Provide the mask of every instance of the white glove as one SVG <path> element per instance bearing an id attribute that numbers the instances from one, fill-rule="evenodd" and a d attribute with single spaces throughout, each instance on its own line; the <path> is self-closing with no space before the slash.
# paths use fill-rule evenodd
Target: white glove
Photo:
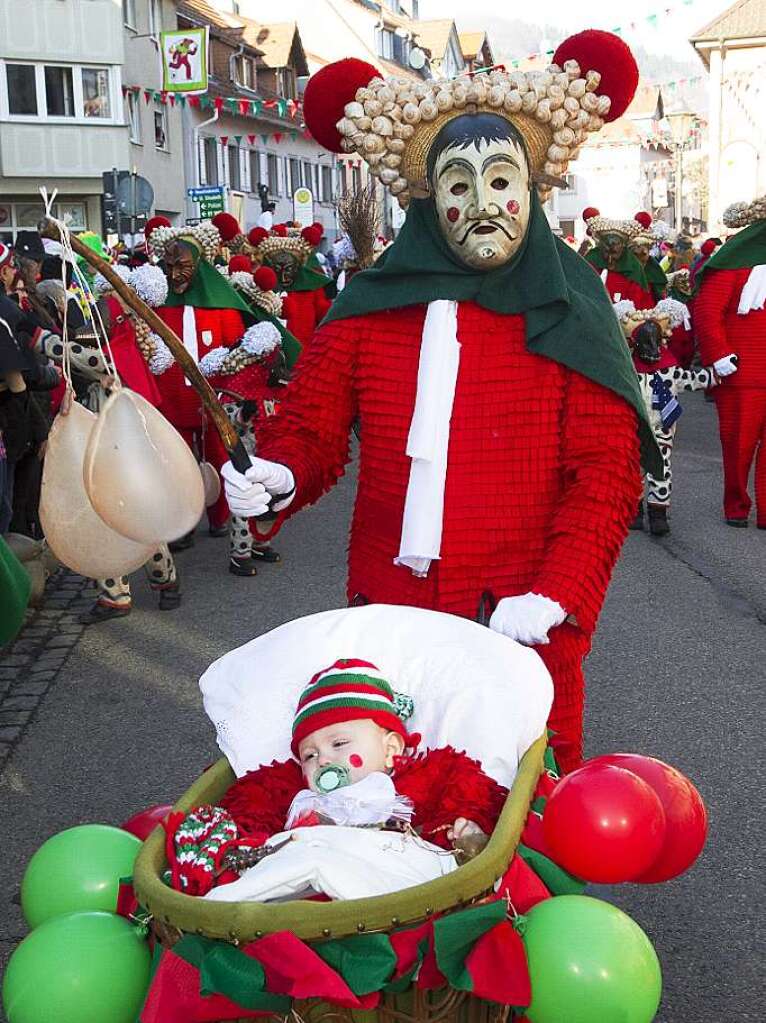
<path id="1" fill-rule="evenodd" d="M 713 363 L 713 368 L 716 374 L 722 378 L 732 375 L 738 370 L 737 359 L 737 355 L 733 353 L 719 359 Z"/>
<path id="2" fill-rule="evenodd" d="M 549 643 L 548 633 L 550 629 L 563 623 L 567 617 L 567 613 L 556 601 L 536 593 L 530 592 L 524 595 L 502 598 L 490 618 L 489 624 L 490 628 L 525 645 L 544 645 Z"/>
<path id="3" fill-rule="evenodd" d="M 261 515 L 270 510 L 277 513 L 288 506 L 294 497 L 295 485 L 293 474 L 286 466 L 258 458 L 251 457 L 251 467 L 243 474 L 237 471 L 229 460 L 221 468 L 227 502 L 232 513 L 240 517 L 249 518 Z M 279 501 L 272 505 L 272 498 L 277 495 L 286 495 Z"/>

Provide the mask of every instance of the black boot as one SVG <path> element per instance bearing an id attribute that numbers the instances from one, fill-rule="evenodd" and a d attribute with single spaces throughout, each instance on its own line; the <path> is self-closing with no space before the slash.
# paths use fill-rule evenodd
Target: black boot
<path id="1" fill-rule="evenodd" d="M 229 572 L 240 577 L 252 577 L 257 575 L 257 568 L 256 561 L 250 556 L 242 558 L 231 556 L 229 564 Z"/>
<path id="2" fill-rule="evenodd" d="M 638 507 L 637 514 L 630 526 L 630 530 L 644 530 L 644 518 L 643 501 L 640 501 Z"/>
<path id="3" fill-rule="evenodd" d="M 647 504 L 650 532 L 654 536 L 666 536 L 670 531 L 670 527 L 667 516 L 667 506 L 659 505 Z"/>
<path id="4" fill-rule="evenodd" d="M 726 518 L 726 524 L 731 527 L 738 528 L 748 528 L 748 518 Z"/>
<path id="5" fill-rule="evenodd" d="M 254 545 L 251 552 L 252 558 L 263 563 L 277 563 L 281 561 L 281 556 L 269 544 L 264 545 Z"/>
<path id="6" fill-rule="evenodd" d="M 88 611 L 78 616 L 78 623 L 85 625 L 97 624 L 101 622 L 107 621 L 113 618 L 124 617 L 130 614 L 131 610 L 131 604 L 123 605 L 116 605 L 106 604 L 97 600 Z"/>
<path id="7" fill-rule="evenodd" d="M 173 610 L 179 607 L 181 600 L 180 585 L 177 579 L 176 582 L 164 588 L 159 590 L 159 610 L 163 611 L 168 610 Z"/>
<path id="8" fill-rule="evenodd" d="M 193 530 L 174 541 L 170 542 L 168 545 L 169 550 L 174 553 L 188 549 L 193 546 L 195 541 L 194 530 Z"/>
<path id="9" fill-rule="evenodd" d="M 226 536 L 229 534 L 229 526 L 228 522 L 221 526 L 210 526 L 208 530 L 209 537 L 218 538 Z"/>

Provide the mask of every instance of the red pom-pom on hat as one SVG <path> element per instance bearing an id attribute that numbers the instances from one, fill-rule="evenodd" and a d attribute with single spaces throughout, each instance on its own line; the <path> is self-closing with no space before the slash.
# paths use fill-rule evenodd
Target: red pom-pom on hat
<path id="1" fill-rule="evenodd" d="M 344 117 L 344 106 L 355 99 L 357 89 L 367 86 L 372 79 L 380 75 L 373 65 L 355 58 L 348 58 L 326 65 L 310 78 L 305 90 L 303 101 L 303 114 L 306 125 L 313 138 L 322 146 L 332 152 L 341 152 L 341 137 L 335 125 Z"/>
<path id="2" fill-rule="evenodd" d="M 312 246 L 315 247 L 320 244 L 322 237 L 322 233 L 314 225 L 304 228 L 301 232 L 301 237 Z"/>
<path id="3" fill-rule="evenodd" d="M 223 242 L 228 242 L 241 232 L 240 226 L 234 215 L 224 212 L 220 212 L 213 217 L 211 222 L 218 230 Z"/>
<path id="4" fill-rule="evenodd" d="M 261 266 L 255 271 L 254 278 L 256 284 L 262 291 L 271 291 L 275 290 L 277 283 L 277 276 L 275 272 L 271 267 Z"/>
<path id="5" fill-rule="evenodd" d="M 286 237 L 288 233 L 288 229 L 286 224 L 278 224 L 273 226 L 272 230 L 272 234 L 279 237 Z"/>
<path id="6" fill-rule="evenodd" d="M 712 255 L 720 243 L 717 239 L 709 238 L 702 244 L 700 252 L 703 256 L 708 257 Z"/>
<path id="7" fill-rule="evenodd" d="M 622 39 L 610 32 L 589 29 L 571 36 L 560 45 L 554 54 L 553 62 L 562 68 L 567 60 L 577 60 L 583 76 L 590 70 L 598 71 L 602 78 L 596 94 L 609 97 L 611 101 L 610 112 L 603 117 L 608 123 L 620 117 L 628 107 L 634 96 L 639 82 L 639 70 L 635 59 L 630 49 Z"/>
<path id="8" fill-rule="evenodd" d="M 323 224 L 320 222 L 314 222 L 311 226 L 319 231 L 320 237 L 324 237 L 325 230 Z"/>
<path id="9" fill-rule="evenodd" d="M 600 215 L 600 213 L 598 209 L 594 207 L 588 207 L 583 210 L 582 217 L 585 222 Z"/>
<path id="10" fill-rule="evenodd" d="M 144 235 L 147 240 L 149 236 L 157 227 L 168 227 L 172 226 L 170 220 L 166 217 L 161 215 L 157 215 L 148 220 L 144 228 Z"/>
<path id="11" fill-rule="evenodd" d="M 651 227 L 653 220 L 651 214 L 645 211 L 641 211 L 635 215 L 634 220 L 640 224 L 643 228 L 647 230 Z"/>
<path id="12" fill-rule="evenodd" d="M 248 256 L 241 254 L 237 254 L 230 259 L 228 266 L 230 273 L 239 272 L 252 272 L 252 261 Z"/>
<path id="13" fill-rule="evenodd" d="M 269 233 L 264 227 L 253 227 L 248 234 L 248 241 L 256 248 L 266 237 L 267 239 Z"/>

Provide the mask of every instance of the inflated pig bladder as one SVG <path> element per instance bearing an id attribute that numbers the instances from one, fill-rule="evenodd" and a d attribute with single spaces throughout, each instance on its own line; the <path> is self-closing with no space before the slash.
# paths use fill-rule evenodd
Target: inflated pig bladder
<path id="1" fill-rule="evenodd" d="M 68 414 L 57 416 L 50 430 L 44 464 L 39 512 L 41 522 L 48 545 L 60 562 L 75 572 L 90 578 L 113 578 L 130 573 L 148 561 L 156 545 L 139 544 L 117 533 L 102 520 L 93 508 L 84 487 L 83 464 L 86 448 L 97 417 L 78 403 L 73 403 Z"/>
<path id="2" fill-rule="evenodd" d="M 200 472 L 203 478 L 205 506 L 209 508 L 217 502 L 220 496 L 222 488 L 219 474 L 212 464 L 206 461 L 202 461 L 199 466 Z"/>
<path id="3" fill-rule="evenodd" d="M 100 414 L 86 450 L 83 471 L 86 491 L 96 512 L 110 526 L 122 535 L 140 543 L 155 545 L 177 539 L 195 528 L 204 510 L 204 489 L 201 473 L 192 452 L 179 433 L 149 402 L 131 390 L 123 388 L 111 395 Z"/>

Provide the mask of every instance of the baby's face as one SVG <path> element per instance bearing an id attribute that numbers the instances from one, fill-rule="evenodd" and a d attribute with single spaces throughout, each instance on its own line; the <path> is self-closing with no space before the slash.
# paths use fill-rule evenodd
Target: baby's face
<path id="1" fill-rule="evenodd" d="M 319 791 L 314 782 L 317 771 L 329 764 L 338 764 L 347 767 L 352 784 L 377 771 L 386 772 L 394 766 L 394 758 L 402 753 L 405 745 L 400 735 L 382 728 L 369 718 L 346 722 L 321 728 L 307 736 L 299 745 L 298 754 L 306 782 L 312 790 Z"/>

